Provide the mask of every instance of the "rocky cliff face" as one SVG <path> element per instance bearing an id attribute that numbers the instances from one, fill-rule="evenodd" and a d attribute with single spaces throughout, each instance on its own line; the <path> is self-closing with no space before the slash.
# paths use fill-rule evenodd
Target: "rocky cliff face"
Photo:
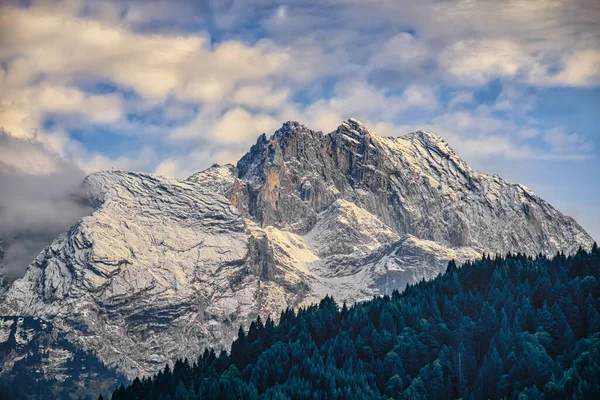
<path id="1" fill-rule="evenodd" d="M 129 377 L 153 373 L 175 357 L 194 357 L 206 346 L 228 347 L 238 328 L 258 316 L 277 316 L 282 309 L 316 301 L 327 294 L 352 302 L 405 287 L 409 283 L 437 276 L 451 259 L 463 260 L 479 257 L 482 252 L 553 253 L 591 246 L 592 240 L 574 220 L 563 215 L 526 188 L 471 169 L 438 136 L 420 131 L 396 138 L 377 137 L 356 120 L 350 119 L 330 134 L 318 133 L 296 122 L 286 123 L 268 139 L 264 134 L 236 166 L 214 166 L 183 181 L 147 174 L 113 171 L 90 175 L 84 183 L 96 211 L 62 234 L 33 261 L 24 277 L 11 285 L 0 308 L 3 314 L 34 316 L 48 320 L 75 345 L 94 352 L 107 366 L 116 368 Z"/>
<path id="2" fill-rule="evenodd" d="M 541 252 L 550 254 L 560 250 L 571 252 L 581 245 L 588 245 L 591 239 L 575 221 L 563 215 L 522 185 L 508 183 L 497 175 L 489 176 L 471 168 L 453 152 L 443 139 L 429 132 L 419 131 L 400 137 L 381 137 L 373 134 L 358 121 L 351 119 L 342 124 L 335 132 L 325 135 L 294 122 L 288 122 L 269 139 L 263 135 L 238 164 L 239 177 L 248 182 L 250 196 L 249 211 L 263 227 L 271 225 L 306 234 L 317 222 L 317 215 L 339 199 L 346 200 L 371 213 L 400 235 L 408 234 L 454 247 L 468 246 L 489 252 L 505 253 L 509 251 L 533 254 Z"/>
<path id="3" fill-rule="evenodd" d="M 35 317 L 1 316 L 0 321 L 0 384 L 15 386 L 22 385 L 26 382 L 38 382 L 39 398 L 76 398 L 85 397 L 91 393 L 109 393 L 115 389 L 119 383 L 124 381 L 123 377 L 114 370 L 108 369 L 91 352 L 83 350 L 65 339 L 64 334 L 54 328 L 53 324 Z M 32 388 L 20 387 L 23 392 L 33 394 Z"/>
<path id="4" fill-rule="evenodd" d="M 13 284 L 6 297 L 3 307 L 15 310 L 17 315 L 35 315 L 50 321 L 82 348 L 92 349 L 110 366 L 117 366 L 129 376 L 154 372 L 174 354 L 192 356 L 203 346 L 228 341 L 243 319 L 238 320 L 237 315 L 256 314 L 258 309 L 276 310 L 288 303 L 288 299 L 263 294 L 269 287 L 260 287 L 258 279 L 249 273 L 253 263 L 251 221 L 245 222 L 224 197 L 217 195 L 198 184 L 153 176 L 116 171 L 91 175 L 84 183 L 91 198 L 98 207 L 97 211 L 60 236 L 33 261 L 24 277 Z"/>

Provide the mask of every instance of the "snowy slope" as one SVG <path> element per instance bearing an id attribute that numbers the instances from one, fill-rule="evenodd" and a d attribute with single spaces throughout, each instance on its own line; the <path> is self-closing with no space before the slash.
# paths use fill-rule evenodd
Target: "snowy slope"
<path id="1" fill-rule="evenodd" d="M 252 314 L 257 307 L 279 309 L 287 303 L 285 298 L 262 295 L 256 278 L 248 274 L 249 246 L 246 223 L 224 197 L 216 195 L 197 184 L 149 175 L 115 171 L 91 175 L 84 182 L 99 208 L 66 233 L 60 236 L 33 261 L 24 277 L 13 284 L 6 297 L 3 308 L 15 310 L 18 315 L 34 315 L 53 322 L 58 329 L 67 333 L 70 339 L 84 348 L 93 349 L 108 366 L 116 366 L 130 376 L 153 372 L 174 356 L 190 356 L 206 345 L 228 339 L 244 319 L 237 320 L 237 315 Z"/>

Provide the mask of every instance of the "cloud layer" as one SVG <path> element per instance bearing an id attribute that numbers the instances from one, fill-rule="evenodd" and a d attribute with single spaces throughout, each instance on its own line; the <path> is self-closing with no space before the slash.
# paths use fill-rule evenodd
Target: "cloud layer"
<path id="1" fill-rule="evenodd" d="M 16 138 L 0 132 L 0 174 L 0 238 L 4 243 L 5 254 L 3 261 L 7 278 L 11 280 L 20 277 L 36 255 L 60 233 L 65 231 L 82 217 L 92 211 L 82 199 L 78 190 L 84 175 L 77 166 L 64 160 L 47 150 L 41 144 L 28 140 Z"/>
<path id="2" fill-rule="evenodd" d="M 235 162 L 261 132 L 271 132 L 287 120 L 297 120 L 322 131 L 332 131 L 344 118 L 357 117 L 381 135 L 400 135 L 416 129 L 427 129 L 443 135 L 459 154 L 485 168 L 489 159 L 504 160 L 506 166 L 525 159 L 541 163 L 564 162 L 573 165 L 596 159 L 599 142 L 595 128 L 598 117 L 578 118 L 580 110 L 590 115 L 600 102 L 600 5 L 592 0 L 490 1 L 327 0 L 319 2 L 300 0 L 284 5 L 267 0 L 214 2 L 43 0 L 27 4 L 4 2 L 0 7 L 0 126 L 4 132 L 0 163 L 17 175 L 41 183 L 51 174 L 69 173 L 68 182 L 83 173 L 116 167 L 184 177 L 215 162 Z M 573 112 L 563 111 L 563 93 L 574 93 Z M 20 139 L 9 146 L 27 146 L 27 158 L 9 148 L 7 136 Z M 589 100 L 578 102 L 579 94 Z"/>
<path id="3" fill-rule="evenodd" d="M 561 126 L 546 132 L 531 118 L 524 124 L 498 112 L 519 102 L 519 88 L 594 87 L 600 84 L 599 8 L 594 2 L 576 1 L 504 2 L 426 1 L 420 3 L 397 1 L 329 1 L 317 3 L 302 1 L 280 7 L 268 2 L 231 2 L 227 4 L 185 2 L 129 2 L 41 1 L 27 7 L 4 5 L 0 19 L 3 40 L 0 55 L 2 61 L 0 119 L 3 129 L 14 136 L 36 140 L 88 171 L 111 166 L 132 166 L 147 170 L 169 171 L 180 175 L 189 171 L 182 167 L 195 153 L 236 154 L 259 133 L 273 129 L 284 120 L 299 119 L 321 130 L 332 130 L 341 119 L 351 115 L 381 127 L 381 134 L 396 134 L 402 126 L 427 124 L 434 127 L 451 120 L 442 130 L 457 138 L 453 146 L 468 153 L 473 144 L 500 144 L 486 153 L 515 157 L 581 158 L 587 155 L 586 138 Z M 102 151 L 86 144 L 87 135 L 101 135 L 103 126 L 120 135 L 134 137 L 145 150 L 144 156 L 117 150 Z M 503 102 L 483 110 L 472 107 L 473 100 L 465 102 L 479 88 L 500 79 L 504 90 L 516 92 L 511 99 L 502 92 Z M 512 129 L 493 129 L 498 122 L 539 132 L 527 137 L 513 135 Z M 576 144 L 556 147 L 557 129 Z M 84 130 L 83 138 L 72 136 L 72 130 Z M 453 90 L 461 95 L 446 99 Z"/>

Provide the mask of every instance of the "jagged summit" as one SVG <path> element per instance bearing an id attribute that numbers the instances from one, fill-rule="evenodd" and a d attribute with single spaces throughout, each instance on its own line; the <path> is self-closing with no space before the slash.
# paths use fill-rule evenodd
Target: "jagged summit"
<path id="1" fill-rule="evenodd" d="M 440 135 L 424 130 L 418 130 L 405 135 L 396 137 L 390 136 L 381 136 L 369 129 L 365 124 L 354 118 L 349 118 L 344 121 L 332 132 L 324 134 L 320 131 L 316 131 L 297 121 L 287 121 L 269 137 L 266 133 L 261 134 L 257 139 L 256 143 L 248 153 L 253 154 L 259 150 L 271 146 L 276 146 L 284 148 L 293 143 L 304 142 L 324 141 L 334 138 L 338 140 L 353 141 L 362 142 L 366 140 L 373 139 L 370 144 L 376 144 L 378 140 L 391 139 L 406 142 L 412 145 L 419 145 L 426 148 L 430 148 L 442 153 L 456 155 Z"/>
<path id="2" fill-rule="evenodd" d="M 444 153 L 450 155 L 450 154 L 455 155 L 455 153 L 453 150 L 443 138 L 435 133 L 423 130 L 418 130 L 402 136 L 402 137 L 410 140 L 414 144 L 415 141 L 419 141 L 422 145 L 429 148 L 441 150 Z"/>
<path id="3" fill-rule="evenodd" d="M 400 235 L 413 234 L 418 237 L 452 246 L 466 246 L 501 253 L 517 248 L 526 253 L 552 253 L 576 236 L 578 241 L 585 241 L 589 238 L 573 220 L 564 216 L 523 186 L 509 183 L 496 176 L 489 176 L 469 167 L 440 136 L 421 130 L 398 137 L 377 136 L 357 120 L 351 118 L 340 125 L 334 132 L 324 135 L 297 123 L 287 123 L 266 142 L 260 139 L 238 163 L 238 178 L 250 183 L 248 190 L 248 213 L 262 226 L 271 225 L 303 234 L 311 230 L 317 222 L 319 213 L 331 206 L 339 198 L 358 205 L 374 215 Z M 552 223 L 533 223 L 558 218 L 568 226 L 567 232 Z M 506 226 L 497 226 L 497 218 L 506 219 Z"/>
<path id="4" fill-rule="evenodd" d="M 342 122 L 342 124 L 337 128 L 335 132 L 339 134 L 349 134 L 355 138 L 359 138 L 363 136 L 368 136 L 372 134 L 367 127 L 358 120 L 353 118 L 349 118 L 348 120 Z"/>
<path id="5" fill-rule="evenodd" d="M 279 134 L 288 133 L 293 132 L 304 133 L 308 131 L 312 131 L 312 129 L 311 129 L 299 122 L 290 120 L 283 123 L 282 127 L 275 132 L 273 136 L 277 136 Z"/>
<path id="6" fill-rule="evenodd" d="M 425 130 L 416 130 L 416 131 L 408 133 L 400 137 L 413 138 L 419 138 L 424 141 L 436 143 L 440 142 L 444 142 L 444 140 L 441 136 L 436 134 L 436 133 Z"/>
<path id="7" fill-rule="evenodd" d="M 3 315 L 29 315 L 48 320 L 75 345 L 94 352 L 103 362 L 131 377 L 153 373 L 177 357 L 194 358 L 206 346 L 228 347 L 240 327 L 260 315 L 278 317 L 280 310 L 317 301 L 329 293 L 338 301 L 357 301 L 403 288 L 409 283 L 437 276 L 452 258 L 462 261 L 487 253 L 555 254 L 558 250 L 569 253 L 592 245 L 592 239 L 572 218 L 565 216 L 525 187 L 474 170 L 458 157 L 440 137 L 422 130 L 398 137 L 380 137 L 352 118 L 327 135 L 295 122 L 287 122 L 268 138 L 264 133 L 236 165 L 215 165 L 184 180 L 124 171 L 107 171 L 90 175 L 83 183 L 96 210 L 53 241 L 30 265 L 25 276 L 11 285 L 0 305 Z"/>
<path id="8" fill-rule="evenodd" d="M 258 138 L 260 142 L 271 142 L 283 147 L 287 146 L 290 141 L 300 140 L 304 140 L 307 138 L 317 138 L 323 136 L 323 133 L 315 131 L 296 121 L 287 121 L 277 130 L 272 134 L 268 140 L 266 140 L 266 136 Z"/>

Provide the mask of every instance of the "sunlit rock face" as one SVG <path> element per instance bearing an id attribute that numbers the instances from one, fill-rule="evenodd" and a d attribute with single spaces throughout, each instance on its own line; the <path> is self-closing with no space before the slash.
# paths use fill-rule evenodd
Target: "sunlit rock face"
<path id="1" fill-rule="evenodd" d="M 400 137 L 381 137 L 372 133 L 358 121 L 351 118 L 327 136 L 294 122 L 285 123 L 268 141 L 264 135 L 238 163 L 239 177 L 248 182 L 250 197 L 249 213 L 263 226 L 272 225 L 302 234 L 311 230 L 318 221 L 318 215 L 339 199 L 348 201 L 376 216 L 380 221 L 400 235 L 408 234 L 454 247 L 468 246 L 487 252 L 505 253 L 509 251 L 536 254 L 540 252 L 551 254 L 559 250 L 571 253 L 581 245 L 588 246 L 591 239 L 575 221 L 563 215 L 522 185 L 508 183 L 496 175 L 489 176 L 471 168 L 457 156 L 443 139 L 429 132 L 419 131 Z"/>
<path id="2" fill-rule="evenodd" d="M 353 302 L 404 288 L 409 283 L 432 278 L 444 270 L 449 260 L 465 261 L 487 253 L 521 252 L 529 254 L 567 252 L 592 245 L 592 240 L 574 220 L 562 214 L 526 188 L 474 170 L 461 160 L 439 136 L 420 131 L 401 137 L 379 137 L 357 121 L 351 118 L 330 134 L 318 133 L 296 122 L 287 122 L 269 138 L 263 134 L 237 165 L 215 166 L 182 180 L 116 170 L 89 175 L 83 184 L 96 211 L 59 236 L 32 262 L 25 276 L 10 286 L 0 307 L 2 314 L 32 316 L 49 321 L 76 346 L 93 352 L 109 367 L 113 367 L 130 377 L 154 373 L 177 357 L 193 358 L 207 346 L 228 347 L 241 324 L 245 326 L 258 315 L 277 317 L 282 309 L 313 302 L 330 293 L 339 301 Z"/>

